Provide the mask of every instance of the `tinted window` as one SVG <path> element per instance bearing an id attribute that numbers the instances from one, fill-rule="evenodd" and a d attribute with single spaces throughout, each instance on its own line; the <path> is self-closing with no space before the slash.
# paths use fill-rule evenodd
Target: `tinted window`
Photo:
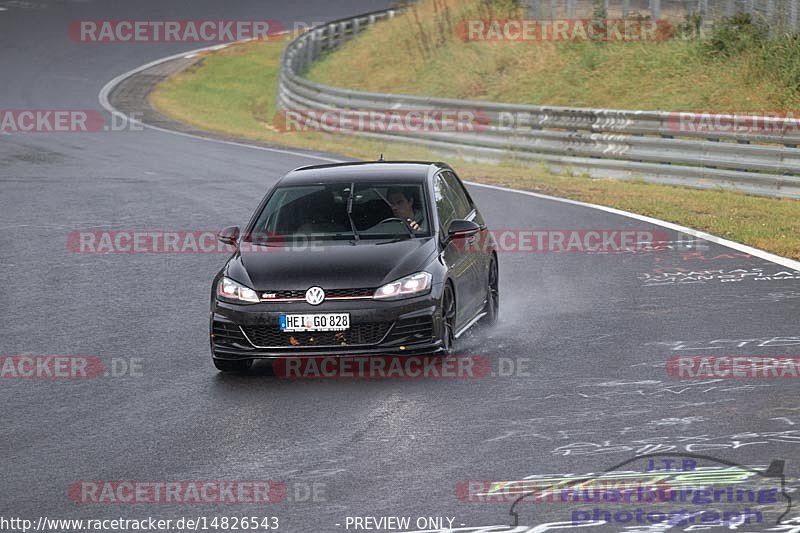
<path id="1" fill-rule="evenodd" d="M 472 210 L 472 207 L 468 198 L 462 186 L 452 172 L 444 171 L 442 174 L 448 187 L 451 192 L 451 196 L 455 211 L 455 218 L 463 219 L 467 217 Z"/>
<path id="2" fill-rule="evenodd" d="M 456 216 L 456 209 L 454 206 L 452 191 L 448 188 L 442 176 L 438 175 L 434 181 L 434 194 L 437 210 L 437 214 L 441 231 L 446 232 L 450 223 Z"/>
<path id="3" fill-rule="evenodd" d="M 274 191 L 258 218 L 253 228 L 253 235 L 269 240 L 271 236 L 285 238 L 309 237 L 331 239 L 353 239 L 353 225 L 361 238 L 381 238 L 408 235 L 407 223 L 395 219 L 400 218 L 414 223 L 414 236 L 426 236 L 430 234 L 425 198 L 422 185 L 418 183 L 382 183 L 356 182 L 280 187 Z M 348 217 L 348 205 L 351 211 Z"/>

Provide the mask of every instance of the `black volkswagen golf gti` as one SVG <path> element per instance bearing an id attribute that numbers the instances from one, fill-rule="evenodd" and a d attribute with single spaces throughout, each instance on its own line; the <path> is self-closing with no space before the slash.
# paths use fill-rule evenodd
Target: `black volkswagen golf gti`
<path id="1" fill-rule="evenodd" d="M 442 163 L 382 162 L 350 163 L 302 167 L 287 174 L 266 195 L 243 232 L 236 226 L 219 232 L 220 242 L 235 246 L 235 252 L 213 280 L 210 321 L 211 348 L 215 365 L 221 371 L 246 371 L 256 359 L 272 359 L 290 356 L 353 355 L 453 355 L 455 339 L 479 320 L 494 325 L 499 311 L 498 266 L 495 242 L 466 189 L 450 166 Z"/>

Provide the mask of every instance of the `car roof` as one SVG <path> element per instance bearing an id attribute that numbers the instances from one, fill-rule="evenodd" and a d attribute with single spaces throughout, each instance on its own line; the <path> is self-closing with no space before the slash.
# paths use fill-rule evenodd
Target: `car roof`
<path id="1" fill-rule="evenodd" d="M 431 175 L 441 169 L 450 169 L 449 165 L 439 162 L 409 161 L 373 161 L 369 162 L 348 162 L 300 167 L 290 172 L 280 180 L 280 185 L 290 184 L 295 185 L 328 182 L 346 182 L 354 180 L 361 180 L 395 182 L 423 182 Z"/>

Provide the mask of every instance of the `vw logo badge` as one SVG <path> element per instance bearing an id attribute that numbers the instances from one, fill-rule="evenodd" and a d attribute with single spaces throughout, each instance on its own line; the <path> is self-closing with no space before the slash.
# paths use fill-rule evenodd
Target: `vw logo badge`
<path id="1" fill-rule="evenodd" d="M 318 305 L 322 303 L 325 297 L 325 293 L 321 287 L 316 287 L 316 286 L 308 289 L 305 294 L 305 300 L 311 305 Z"/>

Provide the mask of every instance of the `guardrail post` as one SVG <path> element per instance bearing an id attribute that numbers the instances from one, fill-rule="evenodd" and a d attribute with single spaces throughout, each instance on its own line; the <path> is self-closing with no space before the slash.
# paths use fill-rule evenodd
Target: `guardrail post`
<path id="1" fill-rule="evenodd" d="M 323 29 L 315 31 L 314 51 L 313 51 L 315 60 L 321 54 L 323 42 L 324 38 L 323 39 L 324 33 L 324 27 Z"/>
<path id="2" fill-rule="evenodd" d="M 332 43 L 335 33 L 335 25 L 329 25 L 325 27 L 323 35 L 323 44 L 322 48 L 327 49 L 331 47 Z"/>
<path id="3" fill-rule="evenodd" d="M 347 23 L 342 21 L 339 25 L 339 36 L 338 45 L 340 46 L 344 44 L 346 42 L 347 38 Z"/>
<path id="4" fill-rule="evenodd" d="M 541 3 L 540 5 L 541 0 L 528 0 L 528 16 L 531 18 L 541 18 Z"/>
<path id="5" fill-rule="evenodd" d="M 307 67 L 312 63 L 315 58 L 316 37 L 316 33 L 311 30 L 305 40 L 306 55 L 305 53 L 306 58 L 305 61 Z"/>
<path id="6" fill-rule="evenodd" d="M 292 64 L 294 72 L 301 72 L 305 71 L 306 61 L 306 55 L 304 52 L 303 47 L 306 45 L 301 45 L 296 51 L 293 55 L 292 60 Z"/>
<path id="7" fill-rule="evenodd" d="M 652 18 L 656 19 L 660 18 L 661 10 L 661 4 L 660 0 L 650 0 L 650 10 Z"/>

